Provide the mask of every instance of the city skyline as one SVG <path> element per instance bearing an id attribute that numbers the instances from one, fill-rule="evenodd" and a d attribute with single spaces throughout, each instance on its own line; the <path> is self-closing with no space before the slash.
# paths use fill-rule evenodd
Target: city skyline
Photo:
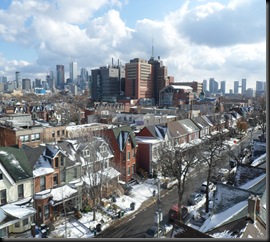
<path id="1" fill-rule="evenodd" d="M 226 91 L 233 89 L 234 81 L 247 80 L 247 88 L 256 88 L 256 81 L 266 81 L 266 3 L 253 0 L 244 1 L 238 0 L 227 0 L 212 2 L 203 0 L 193 1 L 156 0 L 140 1 L 115 0 L 89 1 L 82 0 L 76 1 L 63 1 L 59 0 L 47 1 L 19 1 L 3 0 L 0 4 L 0 17 L 1 21 L 0 34 L 0 76 L 6 76 L 11 80 L 15 80 L 15 72 L 19 71 L 22 78 L 29 78 L 33 81 L 36 78 L 46 79 L 46 75 L 51 71 L 56 71 L 56 65 L 64 65 L 66 77 L 69 72 L 70 56 L 78 65 L 78 74 L 81 68 L 87 68 L 88 71 L 111 63 L 112 57 L 115 61 L 119 59 L 122 65 L 135 58 L 143 58 L 147 60 L 153 55 L 155 59 L 159 57 L 168 68 L 168 76 L 174 76 L 176 82 L 187 82 L 208 80 L 213 77 L 218 82 L 226 81 Z"/>

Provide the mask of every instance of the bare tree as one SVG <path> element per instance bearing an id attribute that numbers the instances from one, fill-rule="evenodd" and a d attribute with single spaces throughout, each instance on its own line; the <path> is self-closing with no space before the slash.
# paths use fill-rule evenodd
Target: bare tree
<path id="1" fill-rule="evenodd" d="M 96 221 L 96 213 L 97 209 L 100 204 L 102 198 L 107 193 L 106 189 L 108 186 L 110 178 L 109 174 L 110 170 L 110 159 L 112 158 L 112 154 L 110 149 L 108 145 L 103 138 L 94 136 L 90 134 L 86 135 L 88 136 L 84 136 L 84 139 L 81 143 L 82 148 L 81 151 L 84 158 L 85 163 L 82 168 L 83 172 L 82 177 L 84 181 L 84 187 L 83 192 L 84 200 L 84 204 L 92 207 L 93 211 L 93 220 Z"/>
<path id="2" fill-rule="evenodd" d="M 203 143 L 201 145 L 199 158 L 206 166 L 206 183 L 207 181 L 206 190 L 206 195 L 205 212 L 208 213 L 209 211 L 209 186 L 211 179 L 212 174 L 215 172 L 216 167 L 219 167 L 221 162 L 224 162 L 225 150 L 223 151 L 225 136 L 223 132 L 219 131 L 217 134 L 213 135 L 207 140 Z"/>
<path id="3" fill-rule="evenodd" d="M 178 212 L 179 210 L 178 217 L 180 222 L 182 219 L 182 210 L 181 208 L 184 201 L 187 190 L 190 184 L 188 181 L 195 177 L 188 173 L 196 166 L 196 152 L 191 148 L 187 148 L 185 149 L 178 146 L 172 147 L 168 144 L 164 144 L 159 150 L 159 156 L 160 162 L 159 160 L 158 168 L 162 171 L 162 175 L 172 177 L 177 179 L 178 197 Z"/>

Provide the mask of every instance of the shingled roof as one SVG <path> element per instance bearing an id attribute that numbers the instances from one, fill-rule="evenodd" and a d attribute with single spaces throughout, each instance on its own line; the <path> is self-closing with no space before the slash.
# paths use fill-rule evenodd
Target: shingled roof
<path id="1" fill-rule="evenodd" d="M 5 169 L 10 175 L 15 182 L 33 177 L 32 169 L 28 162 L 27 156 L 25 154 L 23 150 L 18 148 L 12 147 L 0 147 L 0 161 L 3 166 Z"/>

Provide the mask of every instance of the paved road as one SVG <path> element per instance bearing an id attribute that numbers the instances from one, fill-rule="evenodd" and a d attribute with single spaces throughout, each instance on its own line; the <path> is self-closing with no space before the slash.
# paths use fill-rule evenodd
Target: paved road
<path id="1" fill-rule="evenodd" d="M 155 224 L 155 214 L 157 207 L 157 205 L 154 200 L 150 198 L 151 199 L 150 204 L 146 204 L 147 207 L 141 209 L 134 215 L 130 215 L 121 219 L 121 223 L 116 226 L 111 226 L 105 230 L 100 233 L 102 234 L 97 235 L 97 238 L 144 238 L 144 234 L 146 230 Z M 177 203 L 177 188 L 175 187 L 170 190 L 163 190 L 161 193 L 161 208 L 163 212 L 163 220 L 161 224 L 165 225 L 168 221 L 168 213 L 170 208 L 172 204 Z"/>

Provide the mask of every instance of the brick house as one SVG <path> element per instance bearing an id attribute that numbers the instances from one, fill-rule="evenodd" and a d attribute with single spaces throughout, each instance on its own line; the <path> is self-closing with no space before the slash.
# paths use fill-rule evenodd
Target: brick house
<path id="1" fill-rule="evenodd" d="M 138 146 L 135 138 L 135 134 L 129 126 L 121 126 L 123 127 L 111 128 L 113 129 L 104 130 L 105 137 L 108 139 L 114 153 L 114 157 L 113 166 L 121 173 L 120 180 L 127 182 L 132 180 L 132 174 L 136 173 L 137 165 L 136 161 L 137 159 L 137 150 Z"/>

